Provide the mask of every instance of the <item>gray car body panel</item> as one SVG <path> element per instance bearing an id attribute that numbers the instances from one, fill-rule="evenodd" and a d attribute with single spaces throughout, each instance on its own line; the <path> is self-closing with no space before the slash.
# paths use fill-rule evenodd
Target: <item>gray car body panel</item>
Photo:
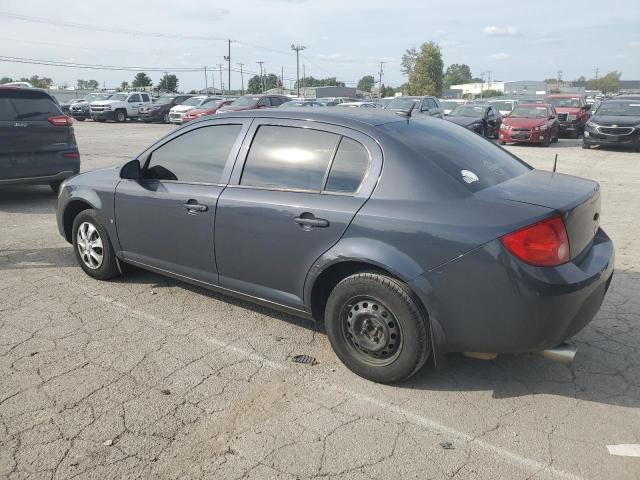
<path id="1" fill-rule="evenodd" d="M 414 119 L 404 119 L 390 112 L 356 110 L 345 112 L 275 110 L 225 114 L 192 122 L 155 143 L 138 157 L 143 165 L 153 149 L 190 129 L 222 122 L 245 124 L 225 168 L 225 185 L 215 186 L 215 214 L 205 239 L 193 258 L 173 258 L 193 267 L 192 260 L 204 257 L 216 270 L 201 272 L 132 257 L 116 239 L 148 210 L 143 204 L 122 206 L 131 210 L 129 218 L 121 224 L 115 211 L 115 225 L 108 226 L 118 257 L 160 273 L 301 315 L 311 317 L 311 295 L 316 281 L 327 268 L 342 262 L 361 262 L 386 270 L 407 283 L 428 313 L 434 347 L 442 351 L 526 352 L 547 348 L 576 333 L 596 314 L 610 280 L 614 261 L 612 241 L 598 228 L 599 192 L 596 182 L 535 170 L 473 193 L 430 162 L 430 151 L 466 135 L 486 141 L 460 127 L 434 119 L 420 120 L 434 138 L 433 146 L 419 153 L 394 137 L 404 128 L 411 129 Z M 264 124 L 312 127 L 353 137 L 365 145 L 374 160 L 358 194 L 349 196 L 245 187 L 238 184 L 254 130 Z M 575 235 L 582 252 L 572 244 L 572 261 L 555 268 L 532 267 L 514 258 L 497 240 L 500 236 L 555 214 L 563 214 L 570 236 Z M 113 220 L 114 191 L 125 186 L 114 168 L 78 176 L 69 181 L 59 199 L 58 222 L 68 202 L 83 198 L 97 209 L 105 226 Z M 307 210 L 327 217 L 337 228 L 304 232 L 291 219 Z M 170 233 L 160 242 L 155 256 L 162 256 L 162 249 L 182 245 L 180 235 Z M 202 186 L 182 186 L 187 193 L 195 195 Z M 149 217 L 160 223 L 161 215 L 155 212 Z M 172 190 L 176 202 L 184 198 Z M 582 249 L 585 237 L 590 239 Z"/>

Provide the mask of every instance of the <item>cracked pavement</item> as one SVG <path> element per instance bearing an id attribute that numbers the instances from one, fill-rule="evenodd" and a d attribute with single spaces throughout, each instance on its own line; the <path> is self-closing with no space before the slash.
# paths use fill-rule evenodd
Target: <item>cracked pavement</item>
<path id="1" fill-rule="evenodd" d="M 576 140 L 563 140 L 552 148 L 518 147 L 509 148 L 537 168 L 551 169 L 554 154 L 559 152 L 558 171 L 597 179 L 603 188 L 602 224 L 617 246 L 617 272 L 597 318 L 573 339 L 579 350 L 574 365 L 559 365 L 537 356 L 499 356 L 494 362 L 449 355 L 447 367 L 436 371 L 429 365 L 408 382 L 394 386 L 377 385 L 355 376 L 338 362 L 321 327 L 293 317 L 133 268 L 122 278 L 107 282 L 93 281 L 76 266 L 71 247 L 57 233 L 54 214 L 55 200 L 47 186 L 9 187 L 0 190 L 0 479 L 80 478 L 255 479 L 445 479 L 635 479 L 640 478 L 640 458 L 609 456 L 606 444 L 640 443 L 640 233 L 636 208 L 640 203 L 639 154 L 622 151 L 580 150 Z M 125 162 L 173 126 L 134 124 L 118 124 L 75 123 L 84 171 Z M 317 366 L 292 364 L 290 358 L 300 353 L 317 357 Z"/>

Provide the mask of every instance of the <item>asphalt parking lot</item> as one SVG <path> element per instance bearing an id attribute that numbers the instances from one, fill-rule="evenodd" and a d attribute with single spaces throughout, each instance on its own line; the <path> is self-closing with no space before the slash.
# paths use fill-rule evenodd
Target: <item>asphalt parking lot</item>
<path id="1" fill-rule="evenodd" d="M 580 149 L 580 140 L 563 140 L 550 147 L 507 147 L 537 168 L 552 169 L 554 154 L 559 153 L 558 171 L 599 180 L 603 194 L 602 225 L 615 242 L 617 271 L 599 315 L 573 342 L 579 347 L 575 364 L 567 367 L 536 356 L 500 356 L 494 361 L 481 361 L 450 354 L 446 369 L 425 368 L 409 382 L 394 386 L 377 385 L 355 376 L 337 361 L 321 328 L 290 316 L 136 269 L 111 283 L 92 280 L 76 265 L 71 247 L 58 235 L 54 217 L 55 198 L 48 187 L 15 187 L 0 189 L 0 478 L 108 478 L 411 479 L 640 479 L 640 458 L 610 455 L 607 445 L 640 444 L 640 223 L 640 154 L 620 150 Z M 75 123 L 84 171 L 122 164 L 174 125 Z M 308 353 L 319 361 L 315 366 L 292 363 L 291 356 Z"/>

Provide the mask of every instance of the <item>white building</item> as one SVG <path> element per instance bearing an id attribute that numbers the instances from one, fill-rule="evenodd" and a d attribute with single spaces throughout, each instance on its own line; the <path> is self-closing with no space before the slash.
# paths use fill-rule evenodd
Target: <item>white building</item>
<path id="1" fill-rule="evenodd" d="M 500 91 L 506 96 L 529 95 L 527 96 L 546 95 L 546 86 L 544 82 L 538 81 L 513 81 L 503 82 L 495 81 L 493 82 L 478 82 L 456 85 L 452 85 L 450 89 L 462 90 L 463 95 L 477 96 L 481 95 L 481 91 L 492 90 Z"/>

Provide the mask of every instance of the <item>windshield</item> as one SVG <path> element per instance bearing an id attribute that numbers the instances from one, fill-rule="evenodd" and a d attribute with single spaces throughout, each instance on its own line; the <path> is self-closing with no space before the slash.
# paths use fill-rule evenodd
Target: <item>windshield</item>
<path id="1" fill-rule="evenodd" d="M 88 102 L 89 103 L 94 102 L 92 101 L 105 100 L 107 99 L 111 96 L 108 94 L 90 94 L 84 97 L 84 101 Z"/>
<path id="2" fill-rule="evenodd" d="M 212 108 L 219 105 L 223 103 L 223 100 L 215 99 L 211 99 L 204 102 L 199 106 L 204 107 Z"/>
<path id="3" fill-rule="evenodd" d="M 486 107 L 482 106 L 463 105 L 465 106 L 460 106 L 453 110 L 450 114 L 452 116 L 461 116 L 466 117 L 483 118 Z"/>
<path id="4" fill-rule="evenodd" d="M 514 106 L 514 102 L 501 101 L 497 101 L 499 102 L 489 102 L 492 106 L 500 111 L 509 111 L 513 110 Z"/>
<path id="5" fill-rule="evenodd" d="M 565 107 L 580 108 L 580 98 L 547 98 L 545 102 L 557 107 Z"/>
<path id="6" fill-rule="evenodd" d="M 127 93 L 117 93 L 119 94 L 115 94 L 112 98 L 111 96 L 110 100 L 117 101 L 124 101 L 127 99 L 128 95 Z"/>
<path id="7" fill-rule="evenodd" d="M 183 102 L 181 105 L 188 106 L 198 106 L 203 101 L 203 97 L 192 97 Z"/>
<path id="8" fill-rule="evenodd" d="M 414 105 L 418 106 L 421 100 L 422 99 L 413 97 L 398 97 L 389 102 L 389 103 L 385 108 L 389 109 L 408 110 Z"/>
<path id="9" fill-rule="evenodd" d="M 260 97 L 242 97 L 232 102 L 231 106 L 252 106 L 256 104 L 260 99 Z"/>
<path id="10" fill-rule="evenodd" d="M 635 102 L 605 102 L 600 105 L 597 110 L 597 115 L 618 116 L 640 116 L 640 101 Z"/>
<path id="11" fill-rule="evenodd" d="M 448 101 L 442 101 L 443 108 L 446 110 L 452 110 L 461 105 L 461 103 L 460 102 Z"/>
<path id="12" fill-rule="evenodd" d="M 173 101 L 175 97 L 166 96 L 162 96 L 153 100 L 153 103 L 158 104 L 169 104 Z"/>
<path id="13" fill-rule="evenodd" d="M 547 118 L 547 109 L 544 107 L 516 107 L 509 116 L 511 118 L 528 118 L 532 119 L 537 118 Z"/>

